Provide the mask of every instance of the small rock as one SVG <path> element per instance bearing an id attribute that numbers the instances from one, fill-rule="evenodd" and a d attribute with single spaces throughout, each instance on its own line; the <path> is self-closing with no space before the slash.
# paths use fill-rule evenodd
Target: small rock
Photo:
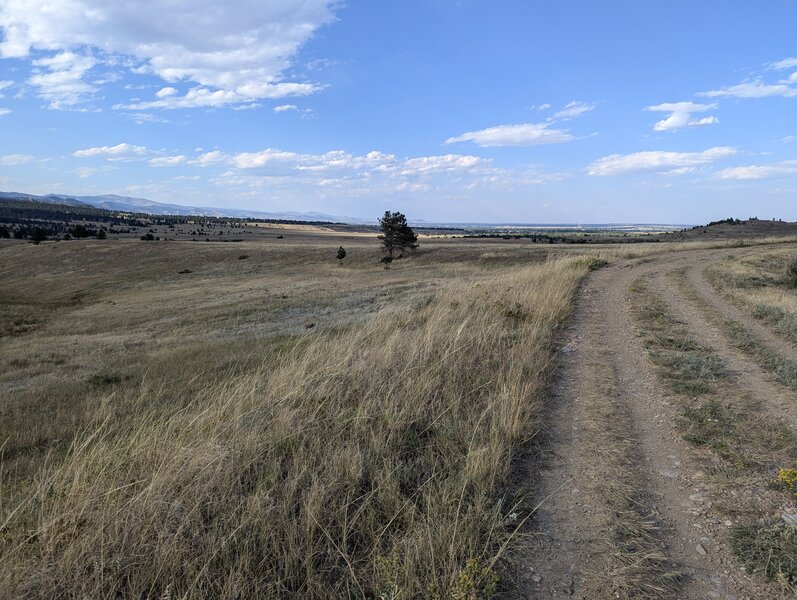
<path id="1" fill-rule="evenodd" d="M 701 555 L 707 555 L 707 551 L 705 547 L 701 544 L 697 544 L 696 548 L 697 552 Z"/>
<path id="2" fill-rule="evenodd" d="M 797 514 L 788 513 L 784 513 L 781 518 L 787 526 L 793 527 L 797 527 Z"/>
<path id="3" fill-rule="evenodd" d="M 678 474 L 677 470 L 673 469 L 666 468 L 661 470 L 660 469 L 660 474 L 668 478 L 675 478 L 679 475 Z"/>
<path id="4" fill-rule="evenodd" d="M 574 582 L 572 576 L 568 574 L 568 575 L 564 576 L 560 583 L 560 587 L 564 590 L 567 595 L 572 595 L 574 592 Z"/>
<path id="5" fill-rule="evenodd" d="M 531 577 L 533 582 L 538 584 L 541 582 L 542 578 L 538 575 L 535 575 Z"/>

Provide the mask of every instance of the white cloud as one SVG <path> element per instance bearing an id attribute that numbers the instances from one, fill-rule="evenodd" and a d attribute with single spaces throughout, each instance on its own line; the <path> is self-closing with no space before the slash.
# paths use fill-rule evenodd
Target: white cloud
<path id="1" fill-rule="evenodd" d="M 62 52 L 52 56 L 34 60 L 35 74 L 28 79 L 28 83 L 38 88 L 40 97 L 50 102 L 50 108 L 57 109 L 67 108 L 78 104 L 85 96 L 94 92 L 96 87 L 83 80 L 84 75 L 97 64 L 97 60 L 91 56 L 77 54 L 73 52 Z"/>
<path id="2" fill-rule="evenodd" d="M 565 120 L 574 118 L 591 111 L 595 108 L 594 104 L 576 101 L 572 101 L 565 106 L 565 108 L 553 114 L 554 119 L 560 119 Z"/>
<path id="3" fill-rule="evenodd" d="M 403 175 L 412 175 L 465 170 L 484 164 L 486 160 L 475 156 L 448 154 L 449 155 L 430 156 L 407 159 L 404 163 L 401 173 Z"/>
<path id="4" fill-rule="evenodd" d="M 372 151 L 364 155 L 354 155 L 342 150 L 335 150 L 319 154 L 302 154 L 294 152 L 269 148 L 258 152 L 247 152 L 228 154 L 217 151 L 206 153 L 188 162 L 195 166 L 211 166 L 220 164 L 233 169 L 242 171 L 267 169 L 275 173 L 287 173 L 292 171 L 309 174 L 336 171 L 345 171 L 393 176 L 423 176 L 456 171 L 463 172 L 489 164 L 489 160 L 474 156 L 453 154 L 413 157 L 401 160 L 394 155 L 377 151 Z"/>
<path id="5" fill-rule="evenodd" d="M 282 104 L 284 105 L 279 105 L 274 107 L 273 110 L 275 112 L 279 112 L 294 111 L 298 110 L 298 106 L 297 106 L 293 104 Z"/>
<path id="6" fill-rule="evenodd" d="M 797 58 L 788 58 L 769 64 L 770 68 L 781 70 L 793 68 L 797 67 Z"/>
<path id="7" fill-rule="evenodd" d="M 155 96 L 158 98 L 164 98 L 168 97 L 173 96 L 178 93 L 177 89 L 173 87 L 164 87 L 156 92 Z"/>
<path id="8" fill-rule="evenodd" d="M 797 160 L 791 160 L 769 165 L 750 165 L 728 168 L 717 172 L 717 177 L 721 179 L 736 180 L 756 180 L 797 175 Z"/>
<path id="9" fill-rule="evenodd" d="M 679 102 L 675 103 L 664 103 L 657 105 L 645 107 L 646 111 L 664 112 L 671 113 L 664 119 L 657 122 L 654 126 L 654 131 L 665 131 L 674 130 L 690 126 L 699 126 L 717 123 L 720 121 L 716 117 L 712 116 L 698 119 L 693 119 L 691 114 L 717 109 L 718 104 L 699 104 L 691 102 Z"/>
<path id="10" fill-rule="evenodd" d="M 0 155 L 0 166 L 14 166 L 28 163 L 34 160 L 36 158 L 34 156 L 21 154 L 13 154 L 9 155 Z"/>
<path id="11" fill-rule="evenodd" d="M 719 159 L 730 156 L 737 152 L 733 147 L 715 147 L 701 152 L 687 152 L 645 151 L 623 155 L 615 154 L 599 159 L 588 166 L 587 171 L 589 175 L 598 176 L 616 175 L 640 171 L 653 171 L 666 172 L 671 175 L 678 174 L 684 174 L 686 170 L 678 173 L 678 169 L 698 166 L 712 163 Z"/>
<path id="12" fill-rule="evenodd" d="M 550 129 L 550 123 L 526 123 L 513 125 L 503 125 L 466 133 L 446 140 L 445 144 L 471 141 L 482 147 L 513 146 L 526 146 L 567 142 L 576 138 L 564 130 Z"/>
<path id="13" fill-rule="evenodd" d="M 399 158 L 392 154 L 376 150 L 357 155 L 340 149 L 317 154 L 301 153 L 278 149 L 269 148 L 255 152 L 228 153 L 220 151 L 205 152 L 194 158 L 186 161 L 188 165 L 222 171 L 207 180 L 214 185 L 259 189 L 267 187 L 273 190 L 302 187 L 316 191 L 322 189 L 334 194 L 391 194 L 397 191 L 418 192 L 435 188 L 443 190 L 455 185 L 467 190 L 472 185 L 499 187 L 505 184 L 509 174 L 492 167 L 491 160 L 469 155 L 452 154 Z"/>
<path id="14" fill-rule="evenodd" d="M 661 173 L 662 175 L 673 176 L 679 176 L 691 173 L 695 171 L 697 167 L 689 166 L 681 167 L 672 169 Z"/>
<path id="15" fill-rule="evenodd" d="M 253 153 L 247 152 L 237 154 L 231 157 L 230 161 L 237 169 L 249 169 L 262 167 L 269 163 L 285 161 L 295 161 L 298 156 L 296 153 L 271 149 L 267 149 L 262 151 Z"/>
<path id="16" fill-rule="evenodd" d="M 797 72 L 793 72 L 787 79 L 783 79 L 773 82 L 767 82 L 760 76 L 735 85 L 722 87 L 722 88 L 699 93 L 697 96 L 717 98 L 728 97 L 748 99 L 753 99 L 773 97 L 797 97 Z M 764 66 L 771 70 L 783 70 L 797 68 L 797 58 L 787 58 Z"/>
<path id="17" fill-rule="evenodd" d="M 92 147 L 79 150 L 73 153 L 73 156 L 81 158 L 101 156 L 109 157 L 109 160 L 119 160 L 144 156 L 149 152 L 146 147 L 133 145 L 126 143 L 121 143 L 114 146 L 108 146 Z"/>
<path id="18" fill-rule="evenodd" d="M 128 104 L 118 104 L 113 107 L 119 109 L 138 110 L 195 108 L 208 107 L 219 107 L 237 104 L 250 103 L 255 99 L 276 99 L 288 96 L 305 96 L 316 92 L 324 87 L 314 84 L 282 82 L 256 86 L 243 86 L 239 90 L 211 89 L 204 87 L 195 87 L 191 89 L 183 96 L 170 96 L 152 101 L 141 101 Z"/>
<path id="19" fill-rule="evenodd" d="M 138 2 L 109 2 L 105 0 L 10 0 L 0 4 L 0 27 L 2 31 L 0 57 L 27 58 L 32 50 L 54 54 L 39 61 L 63 61 L 65 56 L 82 56 L 84 62 L 60 66 L 40 63 L 52 71 L 31 80 L 55 107 L 67 106 L 93 91 L 93 86 L 83 82 L 83 76 L 98 60 L 124 64 L 133 73 L 156 75 L 168 83 L 190 81 L 196 85 L 184 96 L 173 93 L 135 104 L 137 110 L 148 108 L 181 108 L 199 106 L 219 106 L 261 99 L 313 93 L 323 87 L 315 83 L 286 81 L 285 75 L 299 49 L 321 27 L 331 22 L 340 3 L 336 0 L 282 0 L 278 2 L 243 0 L 232 5 L 210 0 L 175 2 L 171 0 L 142 0 Z"/>
<path id="20" fill-rule="evenodd" d="M 214 151 L 205 152 L 197 157 L 197 158 L 190 161 L 190 164 L 202 167 L 220 163 L 226 160 L 226 156 L 220 151 L 216 150 Z"/>
<path id="21" fill-rule="evenodd" d="M 14 81 L 10 80 L 0 80 L 0 90 L 4 90 L 9 88 L 13 86 L 14 85 Z"/>
<path id="22" fill-rule="evenodd" d="M 750 81 L 732 86 L 725 87 L 718 90 L 714 90 L 700 93 L 697 95 L 705 97 L 732 97 L 749 99 L 781 96 L 784 97 L 793 97 L 797 96 L 797 89 L 785 83 L 767 84 L 760 80 Z"/>
<path id="23" fill-rule="evenodd" d="M 76 170 L 78 177 L 83 178 L 87 178 L 96 172 L 97 172 L 97 168 L 87 167 L 81 167 Z"/>
<path id="24" fill-rule="evenodd" d="M 529 123 L 501 125 L 480 130 L 467 132 L 455 137 L 448 138 L 444 143 L 449 144 L 470 141 L 482 147 L 517 146 L 527 146 L 560 143 L 572 141 L 576 138 L 566 130 L 553 128 L 557 121 L 566 121 L 582 115 L 594 109 L 594 104 L 577 101 L 573 101 L 542 123 Z M 536 107 L 541 110 L 551 108 L 550 103 Z"/>
<path id="25" fill-rule="evenodd" d="M 136 124 L 153 123 L 159 123 L 164 124 L 172 122 L 159 116 L 151 113 L 139 112 L 127 114 Z"/>
<path id="26" fill-rule="evenodd" d="M 0 107 L 0 116 L 4 116 L 12 113 L 13 111 L 10 109 L 4 107 Z"/>
<path id="27" fill-rule="evenodd" d="M 184 155 L 177 155 L 173 156 L 156 157 L 149 160 L 148 163 L 150 166 L 157 167 L 167 167 L 178 166 L 185 163 L 187 161 L 187 157 Z"/>

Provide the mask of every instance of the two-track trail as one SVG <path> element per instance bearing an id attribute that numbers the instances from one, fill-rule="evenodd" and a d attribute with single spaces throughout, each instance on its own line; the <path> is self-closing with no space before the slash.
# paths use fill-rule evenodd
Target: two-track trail
<path id="1" fill-rule="evenodd" d="M 642 277 L 698 342 L 710 347 L 726 364 L 741 388 L 767 412 L 793 431 L 797 420 L 797 400 L 793 392 L 779 385 L 750 358 L 735 349 L 698 309 L 695 300 L 677 289 L 673 275 L 679 273 L 695 284 L 696 293 L 731 318 L 742 317 L 738 309 L 719 297 L 702 277 L 704 267 L 738 249 L 684 251 L 638 260 L 622 261 L 592 273 L 580 291 L 561 341 L 559 368 L 545 418 L 547 426 L 536 470 L 538 508 L 518 578 L 518 597 L 535 598 L 567 597 L 588 599 L 611 598 L 781 598 L 782 591 L 759 576 L 749 575 L 732 553 L 729 542 L 729 521 L 711 507 L 712 484 L 704 454 L 696 451 L 677 429 L 684 403 L 662 381 L 651 362 L 630 307 L 632 286 Z M 772 337 L 772 346 L 785 343 Z"/>

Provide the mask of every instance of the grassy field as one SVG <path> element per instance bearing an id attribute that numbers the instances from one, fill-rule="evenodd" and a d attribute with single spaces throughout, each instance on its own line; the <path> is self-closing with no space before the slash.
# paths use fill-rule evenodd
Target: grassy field
<path id="1" fill-rule="evenodd" d="M 787 239 L 591 246 L 532 244 L 525 240 L 423 237 L 418 253 L 385 271 L 374 236 L 298 228 L 240 243 L 95 240 L 32 244 L 10 241 L 0 247 L 0 597 L 151 598 L 332 597 L 478 599 L 513 589 L 540 490 L 526 463 L 545 427 L 559 328 L 572 309 L 577 289 L 591 268 L 631 259 L 641 269 L 711 248 L 724 249 L 706 273 L 753 316 L 765 291 L 781 293 L 784 312 L 794 293 L 782 277 Z M 756 399 L 723 400 L 735 385 L 721 357 L 695 333 L 681 329 L 643 277 L 632 288 L 630 311 L 665 387 L 684 399 L 678 429 L 685 438 L 706 453 L 717 489 L 766 488 L 776 466 L 791 465 L 793 439 L 775 422 L 758 417 Z M 656 540 L 659 533 L 645 506 L 648 491 L 637 488 L 646 463 L 630 436 L 634 430 L 618 381 L 591 394 L 584 431 L 608 443 L 597 449 L 596 483 L 614 477 L 606 505 L 616 515 L 610 551 L 619 570 L 601 588 L 631 598 L 641 590 L 666 596 L 675 577 Z M 773 512 L 780 490 L 753 503 L 726 508 L 748 526 L 735 528 L 737 556 L 758 566 L 763 552 L 788 553 L 794 540 L 775 539 L 750 516 Z M 348 250 L 342 265 L 334 258 L 339 244 Z M 776 573 L 793 573 L 781 556 Z M 680 286 L 685 275 L 679 270 L 669 285 Z M 615 354 L 607 347 L 606 371 Z"/>
<path id="2" fill-rule="evenodd" d="M 707 270 L 706 275 L 715 287 L 752 316 L 773 329 L 777 333 L 792 342 L 797 342 L 797 296 L 794 292 L 797 281 L 788 271 L 789 264 L 795 259 L 793 250 L 782 249 L 758 253 L 739 259 L 729 258 L 713 265 Z"/>
<path id="3" fill-rule="evenodd" d="M 591 261 L 578 256 L 550 256 L 532 245 L 428 240 L 416 256 L 383 271 L 375 239 L 302 235 L 280 241 L 230 244 L 111 241 L 11 244 L 0 247 L 0 326 L 3 338 L 0 374 L 0 438 L 2 445 L 0 596 L 73 597 L 328 597 L 332 596 L 473 598 L 491 595 L 512 546 L 511 538 L 530 511 L 522 496 L 533 490 L 533 482 L 512 482 L 512 456 L 536 434 L 543 387 L 549 374 L 554 328 L 568 314 L 574 292 Z M 338 243 L 345 243 L 349 254 L 341 267 L 334 258 Z"/>

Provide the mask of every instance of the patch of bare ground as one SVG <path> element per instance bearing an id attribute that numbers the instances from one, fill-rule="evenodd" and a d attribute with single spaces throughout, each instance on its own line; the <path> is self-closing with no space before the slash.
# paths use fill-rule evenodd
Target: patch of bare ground
<path id="1" fill-rule="evenodd" d="M 789 501 L 770 476 L 768 487 L 761 475 L 792 452 L 791 430 L 775 419 L 760 417 L 761 406 L 768 413 L 772 384 L 759 370 L 734 403 L 722 403 L 723 396 L 736 391 L 745 373 L 738 361 L 743 359 L 723 345 L 719 357 L 712 346 L 718 334 L 699 322 L 693 337 L 667 339 L 671 330 L 683 324 L 666 312 L 667 304 L 659 296 L 662 275 L 703 258 L 717 258 L 722 251 L 685 252 L 623 263 L 595 272 L 584 286 L 564 336 L 559 376 L 546 420 L 550 425 L 544 438 L 537 497 L 540 504 L 521 576 L 524 597 L 626 598 L 649 597 L 684 598 L 778 598 L 786 589 L 753 574 L 756 539 L 772 534 L 772 527 L 748 527 L 754 515 L 771 526 L 772 504 L 759 505 L 755 497 L 765 492 L 770 500 Z M 664 337 L 662 344 L 697 352 L 695 357 L 653 357 L 663 349 L 650 344 L 651 333 L 636 311 L 653 299 L 666 316 L 655 335 Z M 643 274 L 658 282 L 641 297 L 633 284 Z M 666 375 L 661 364 L 674 371 L 696 369 L 687 382 Z M 739 460 L 751 466 L 740 472 Z"/>
<path id="2" fill-rule="evenodd" d="M 578 598 L 645 597 L 665 597 L 674 592 L 680 580 L 678 567 L 665 554 L 658 522 L 647 493 L 646 479 L 634 430 L 633 415 L 629 409 L 610 348 L 596 342 L 608 335 L 606 322 L 601 318 L 599 298 L 604 277 L 598 274 L 582 292 L 581 300 L 568 329 L 567 342 L 561 351 L 561 372 L 558 386 L 547 416 L 551 427 L 547 435 L 547 454 L 538 477 L 541 483 L 531 562 L 523 573 L 527 595 L 534 597 L 574 596 Z"/>

